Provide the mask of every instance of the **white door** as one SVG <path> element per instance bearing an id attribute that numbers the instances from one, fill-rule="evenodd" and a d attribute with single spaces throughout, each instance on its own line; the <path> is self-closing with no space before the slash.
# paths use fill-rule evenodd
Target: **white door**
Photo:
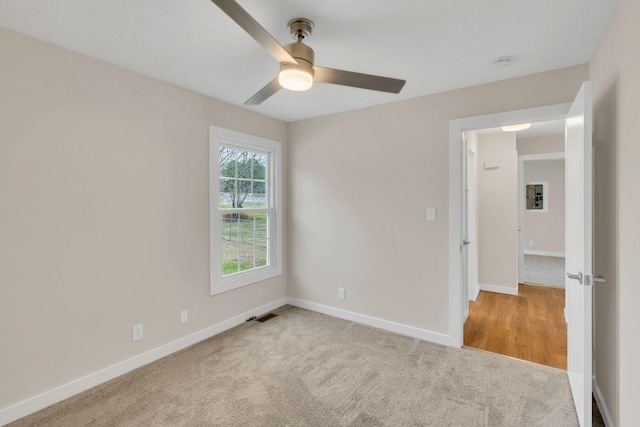
<path id="1" fill-rule="evenodd" d="M 568 374 L 575 405 L 581 426 L 591 426 L 592 418 L 592 286 L 593 282 L 592 265 L 592 105 L 591 82 L 585 82 L 579 92 L 568 114 L 566 124 L 566 226 L 566 295 Z"/>

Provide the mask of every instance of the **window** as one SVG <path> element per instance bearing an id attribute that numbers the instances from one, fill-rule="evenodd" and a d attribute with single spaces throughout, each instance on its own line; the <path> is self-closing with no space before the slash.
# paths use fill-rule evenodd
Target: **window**
<path id="1" fill-rule="evenodd" d="M 281 274 L 280 169 L 280 143 L 262 138 L 210 126 L 210 197 L 211 295 L 223 292 L 273 277 Z"/>

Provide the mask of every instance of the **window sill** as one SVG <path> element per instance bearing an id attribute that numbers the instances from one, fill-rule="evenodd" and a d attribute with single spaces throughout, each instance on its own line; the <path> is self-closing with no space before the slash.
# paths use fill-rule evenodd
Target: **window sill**
<path id="1" fill-rule="evenodd" d="M 210 292 L 210 296 L 212 296 L 262 281 L 282 275 L 282 269 L 271 266 L 268 266 L 257 269 L 230 275 L 220 279 L 218 279 L 216 283 L 211 282 Z"/>

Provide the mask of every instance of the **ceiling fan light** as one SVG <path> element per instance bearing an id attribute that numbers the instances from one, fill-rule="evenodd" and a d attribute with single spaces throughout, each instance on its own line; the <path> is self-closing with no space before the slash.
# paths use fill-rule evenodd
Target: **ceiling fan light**
<path id="1" fill-rule="evenodd" d="M 509 132 L 520 131 L 528 129 L 531 127 L 531 123 L 523 123 L 525 124 L 520 124 L 508 126 L 502 126 L 502 130 L 505 132 Z"/>
<path id="2" fill-rule="evenodd" d="M 283 88 L 293 91 L 305 91 L 311 88 L 313 84 L 313 76 L 307 71 L 297 68 L 288 68 L 280 71 L 278 81 Z"/>

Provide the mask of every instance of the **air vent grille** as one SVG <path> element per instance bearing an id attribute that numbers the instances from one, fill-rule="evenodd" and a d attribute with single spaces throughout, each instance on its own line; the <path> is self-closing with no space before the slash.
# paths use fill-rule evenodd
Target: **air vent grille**
<path id="1" fill-rule="evenodd" d="M 279 315 L 273 313 L 269 313 L 257 319 L 255 319 L 255 320 L 262 323 L 267 321 Z"/>

